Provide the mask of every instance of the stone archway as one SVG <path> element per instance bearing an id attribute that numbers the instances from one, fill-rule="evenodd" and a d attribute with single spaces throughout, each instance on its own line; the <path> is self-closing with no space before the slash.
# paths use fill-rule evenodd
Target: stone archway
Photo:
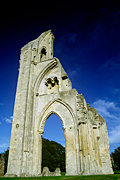
<path id="1" fill-rule="evenodd" d="M 35 40 L 27 44 L 21 49 L 20 64 L 19 75 L 16 94 L 12 127 L 9 156 L 8 167 L 6 176 L 41 176 L 41 166 L 42 144 L 42 139 L 41 139 L 45 122 L 48 117 L 51 113 L 57 114 L 60 118 L 63 124 L 64 131 L 66 142 L 66 175 L 76 175 L 99 174 L 113 174 L 110 158 L 109 149 L 109 145 L 106 122 L 97 112 L 94 108 L 91 108 L 84 98 L 82 94 L 78 94 L 77 90 L 72 88 L 72 84 L 58 59 L 53 57 L 53 46 L 54 36 L 50 30 L 43 33 Z M 41 52 L 43 48 L 45 49 Z"/>
<path id="2" fill-rule="evenodd" d="M 66 168 L 65 157 L 65 141 L 63 125 L 61 119 L 54 113 L 52 113 L 47 119 L 44 126 L 44 132 L 42 136 L 42 173 L 44 169 L 44 167 L 48 167 L 50 171 L 51 172 L 55 171 L 56 168 L 60 168 L 61 173 L 62 172 L 66 172 L 65 166 Z"/>
<path id="3" fill-rule="evenodd" d="M 41 111 L 43 112 L 40 117 L 38 123 L 38 127 L 37 131 L 39 132 L 39 139 L 38 137 L 39 142 L 38 153 L 38 157 L 35 158 L 38 159 L 39 163 L 38 161 L 39 166 L 36 164 L 37 165 L 36 168 L 41 169 L 42 147 L 42 135 L 44 131 L 44 126 L 46 121 L 50 115 L 54 113 L 55 114 L 61 119 L 63 126 L 64 133 L 66 144 L 65 143 L 66 153 L 66 175 L 76 175 L 77 173 L 77 163 L 76 144 L 75 127 L 74 123 L 75 119 L 74 120 L 75 116 L 68 105 L 66 103 L 59 99 L 56 99 L 51 102 L 50 102 L 43 108 L 45 109 Z M 69 118 L 69 123 L 68 121 Z M 36 142 L 35 143 L 36 145 Z"/>

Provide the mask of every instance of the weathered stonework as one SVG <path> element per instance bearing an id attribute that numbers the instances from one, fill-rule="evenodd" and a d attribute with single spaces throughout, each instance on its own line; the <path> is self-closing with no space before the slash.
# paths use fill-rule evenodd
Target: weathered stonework
<path id="1" fill-rule="evenodd" d="M 72 85 L 58 58 L 53 58 L 53 46 L 54 36 L 50 30 L 43 33 L 35 40 L 27 44 L 21 49 L 20 64 L 19 75 L 16 95 L 14 111 L 10 146 L 8 167 L 6 176 L 41 176 L 42 139 L 42 135 L 44 131 L 44 126 L 46 121 L 51 114 L 54 113 L 59 116 L 62 122 L 66 142 L 65 146 L 66 152 L 66 175 L 79 175 L 102 174 L 113 174 L 110 158 L 109 149 L 109 145 L 106 122 L 97 112 L 95 109 L 90 107 L 86 102 L 82 94 L 78 94 L 77 89 L 72 89 Z"/>
<path id="2" fill-rule="evenodd" d="M 2 154 L 0 154 L 0 176 L 4 176 L 4 172 L 5 162 L 4 155 Z"/>
<path id="3" fill-rule="evenodd" d="M 42 176 L 61 176 L 61 173 L 60 168 L 56 168 L 54 172 L 50 172 L 48 167 L 44 167 L 42 172 Z"/>

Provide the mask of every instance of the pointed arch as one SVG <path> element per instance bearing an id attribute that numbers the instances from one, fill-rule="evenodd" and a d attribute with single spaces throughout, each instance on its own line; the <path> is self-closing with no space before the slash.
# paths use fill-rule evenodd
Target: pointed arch
<path id="1" fill-rule="evenodd" d="M 65 128 L 65 127 L 66 121 L 65 123 L 64 117 L 63 119 L 60 111 L 59 113 L 54 109 L 50 109 L 50 108 L 53 104 L 57 102 L 58 103 L 67 109 L 73 120 L 73 125 L 75 124 L 75 120 L 76 118 L 74 113 L 72 109 L 69 105 L 70 104 L 68 104 L 62 100 L 58 98 L 57 99 L 53 99 L 55 100 L 49 102 L 43 109 L 40 117 L 38 123 L 37 129 L 39 132 L 43 132 L 44 125 L 48 117 L 53 113 L 57 115 L 61 120 L 63 125 L 63 128 Z M 47 115 L 44 114 L 47 112 Z"/>
<path id="2" fill-rule="evenodd" d="M 34 85 L 34 93 L 37 93 L 41 82 L 46 73 L 49 72 L 50 69 L 54 68 L 57 64 L 57 60 L 55 57 L 52 62 L 51 60 L 50 63 L 47 64 L 40 73 L 37 78 Z"/>
<path id="3" fill-rule="evenodd" d="M 40 132 L 43 132 L 44 134 L 44 126 L 48 118 L 53 114 L 57 115 L 60 119 L 62 123 L 63 127 L 63 130 L 65 128 L 65 124 L 63 119 L 60 114 L 53 110 L 50 110 L 52 111 L 48 111 L 50 112 L 44 117 L 43 122 L 41 126 Z"/>

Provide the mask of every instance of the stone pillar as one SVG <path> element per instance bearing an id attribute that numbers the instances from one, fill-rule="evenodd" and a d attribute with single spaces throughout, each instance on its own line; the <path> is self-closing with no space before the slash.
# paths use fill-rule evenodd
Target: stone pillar
<path id="1" fill-rule="evenodd" d="M 80 166 L 80 170 L 81 174 L 85 174 L 85 175 L 90 173 L 89 170 L 90 170 L 89 167 L 89 162 L 90 164 L 89 160 L 90 162 L 89 155 L 88 140 L 88 132 L 87 123 L 83 122 L 82 122 L 80 123 L 79 124 L 79 150 Z"/>
<path id="2" fill-rule="evenodd" d="M 14 112 L 13 119 L 12 129 L 10 145 L 9 158 L 8 163 L 8 167 L 6 176 L 8 176 L 12 174 L 14 176 L 21 176 L 22 170 L 23 149 L 24 131 L 26 116 L 26 107 L 28 92 L 28 88 L 30 72 L 30 68 L 31 50 L 29 49 L 27 49 L 22 52 L 21 51 L 21 56 L 20 69 L 18 81 L 16 97 L 15 102 Z"/>
<path id="3" fill-rule="evenodd" d="M 66 147 L 66 176 L 69 175 L 78 175 L 77 168 L 77 158 L 76 160 L 77 156 L 76 158 L 77 154 L 76 149 L 75 134 L 74 127 L 67 127 L 65 130 Z"/>
<path id="4" fill-rule="evenodd" d="M 78 133 L 79 139 L 79 156 L 80 170 L 80 174 L 84 173 L 83 172 L 83 168 L 84 170 L 83 165 L 83 144 L 82 137 L 82 133 L 81 122 L 78 126 L 79 134 Z"/>
<path id="5" fill-rule="evenodd" d="M 42 136 L 43 132 L 39 132 L 39 143 L 38 148 L 39 146 L 38 153 L 38 176 L 41 176 L 42 171 L 41 173 L 42 167 Z"/>
<path id="6" fill-rule="evenodd" d="M 102 166 L 100 154 L 99 145 L 99 138 L 100 140 L 99 130 L 97 126 L 98 125 L 93 125 L 92 129 L 93 127 L 93 144 L 94 156 L 96 165 L 95 168 L 95 173 L 98 174 L 102 174 Z"/>
<path id="7" fill-rule="evenodd" d="M 105 122 L 100 128 L 100 136 L 101 134 L 100 143 L 100 151 L 101 157 L 102 169 L 102 173 L 105 174 L 113 174 L 113 171 L 110 157 L 109 148 L 109 141 L 108 139 L 107 126 Z"/>
<path id="8" fill-rule="evenodd" d="M 42 157 L 42 136 L 43 132 L 38 131 L 40 132 L 35 132 L 34 134 L 34 138 L 33 153 L 33 170 L 32 174 L 37 177 L 37 176 L 41 176 L 41 171 Z"/>

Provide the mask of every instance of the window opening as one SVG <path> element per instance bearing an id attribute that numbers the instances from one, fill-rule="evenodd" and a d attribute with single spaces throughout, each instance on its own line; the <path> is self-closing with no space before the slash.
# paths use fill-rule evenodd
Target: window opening
<path id="1" fill-rule="evenodd" d="M 46 57 L 46 49 L 44 47 L 41 51 L 41 60 L 44 60 Z"/>

